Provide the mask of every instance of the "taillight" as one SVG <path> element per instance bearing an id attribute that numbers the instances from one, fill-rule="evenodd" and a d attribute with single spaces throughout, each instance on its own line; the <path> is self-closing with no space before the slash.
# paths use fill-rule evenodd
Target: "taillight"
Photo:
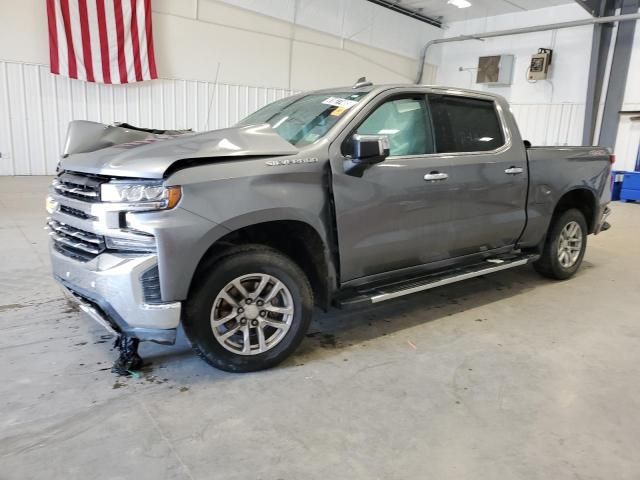
<path id="1" fill-rule="evenodd" d="M 610 154 L 609 156 L 609 160 L 611 164 L 614 164 L 616 160 L 616 158 L 615 154 Z"/>

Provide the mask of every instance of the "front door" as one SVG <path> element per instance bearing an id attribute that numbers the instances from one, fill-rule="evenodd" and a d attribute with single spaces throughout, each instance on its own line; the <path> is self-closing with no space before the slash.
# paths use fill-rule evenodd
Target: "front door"
<path id="1" fill-rule="evenodd" d="M 332 156 L 333 189 L 341 265 L 342 282 L 428 263 L 446 258 L 448 240 L 446 233 L 452 194 L 446 175 L 450 162 L 447 158 L 433 155 L 435 148 L 425 94 L 388 95 L 374 103 L 358 115 L 338 146 L 340 152 Z M 391 154 L 384 162 L 371 166 L 358 177 L 345 171 L 350 139 L 354 133 L 363 134 L 388 135 Z"/>

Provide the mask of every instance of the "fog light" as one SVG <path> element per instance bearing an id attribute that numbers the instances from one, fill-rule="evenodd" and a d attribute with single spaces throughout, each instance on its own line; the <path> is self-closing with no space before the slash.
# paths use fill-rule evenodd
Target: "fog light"
<path id="1" fill-rule="evenodd" d="M 154 236 L 140 236 L 140 238 L 133 239 L 129 238 L 105 237 L 105 243 L 108 249 L 124 251 L 139 252 L 156 252 L 156 244 Z"/>

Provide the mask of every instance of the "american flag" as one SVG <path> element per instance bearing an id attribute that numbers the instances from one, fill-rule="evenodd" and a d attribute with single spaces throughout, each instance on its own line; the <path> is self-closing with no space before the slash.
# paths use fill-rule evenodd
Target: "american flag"
<path id="1" fill-rule="evenodd" d="M 152 25 L 151 0 L 47 0 L 51 72 L 86 81 L 110 84 L 117 84 L 156 79 L 157 75 L 154 55 Z"/>

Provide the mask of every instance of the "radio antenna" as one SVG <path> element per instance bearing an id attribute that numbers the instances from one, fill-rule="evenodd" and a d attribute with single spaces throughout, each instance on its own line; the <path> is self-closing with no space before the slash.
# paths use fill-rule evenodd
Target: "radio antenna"
<path id="1" fill-rule="evenodd" d="M 212 93 L 209 103 L 208 107 L 206 120 L 205 125 L 205 131 L 209 131 L 209 124 L 210 114 L 213 102 L 214 96 Z M 218 78 L 221 64 L 218 61 L 217 66 L 216 73 L 214 81 L 214 91 L 216 86 L 217 87 L 218 83 Z"/>

